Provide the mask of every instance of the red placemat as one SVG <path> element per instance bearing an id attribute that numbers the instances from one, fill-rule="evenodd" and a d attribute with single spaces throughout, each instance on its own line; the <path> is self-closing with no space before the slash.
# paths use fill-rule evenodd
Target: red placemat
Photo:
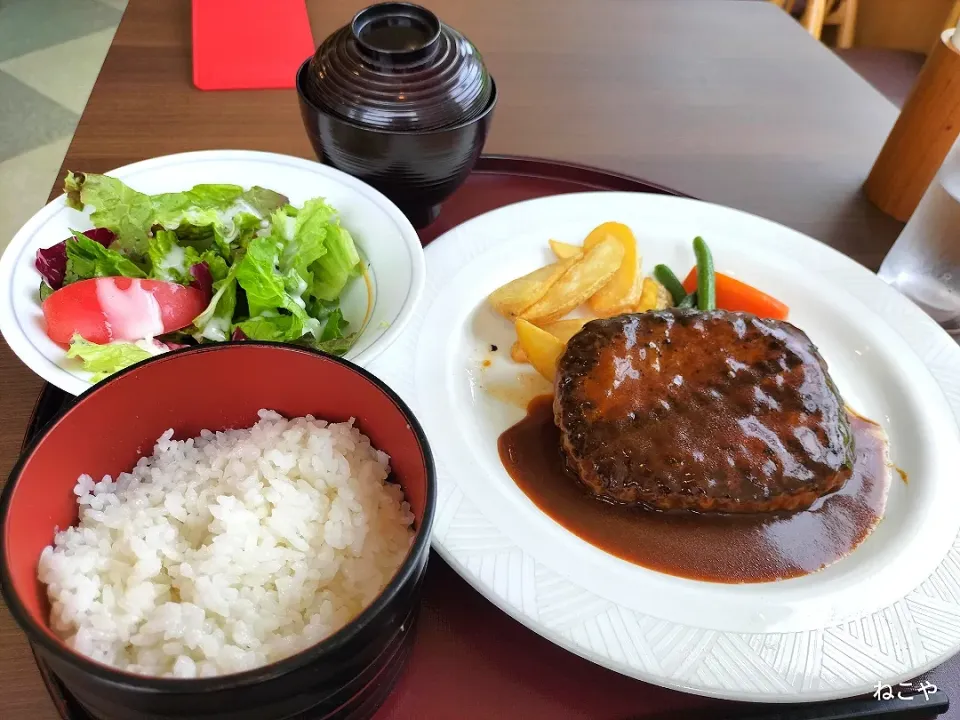
<path id="1" fill-rule="evenodd" d="M 304 0 L 192 0 L 193 80 L 195 87 L 205 90 L 294 88 L 297 69 L 314 51 L 314 43 Z"/>
<path id="2" fill-rule="evenodd" d="M 625 677 L 600 667 L 560 648 L 513 620 L 471 588 L 436 553 L 432 553 L 426 578 L 420 623 L 409 667 L 374 720 L 403 720 L 420 719 L 491 720 L 495 718 L 513 718 L 561 720 L 682 720 L 689 717 L 704 720 L 729 716 L 724 711 L 735 710 L 738 705 L 667 690 Z"/>

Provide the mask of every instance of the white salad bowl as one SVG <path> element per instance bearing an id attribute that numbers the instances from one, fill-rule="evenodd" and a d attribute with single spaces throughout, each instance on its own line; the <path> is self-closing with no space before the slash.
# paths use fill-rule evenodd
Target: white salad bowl
<path id="1" fill-rule="evenodd" d="M 425 283 L 425 264 L 419 236 L 400 210 L 381 193 L 352 176 L 313 161 L 273 153 L 233 150 L 216 150 L 169 155 L 134 163 L 106 173 L 147 194 L 183 191 L 202 183 L 230 183 L 248 188 L 256 185 L 284 194 L 295 207 L 312 198 L 322 197 L 339 212 L 341 225 L 351 233 L 367 271 L 348 285 L 339 299 L 342 311 L 352 330 L 360 328 L 359 337 L 343 357 L 364 367 L 395 340 L 411 317 Z M 69 208 L 63 194 L 36 213 L 12 239 L 0 260 L 0 333 L 19 358 L 40 377 L 75 396 L 92 386 L 91 375 L 83 370 L 80 361 L 66 357 L 66 349 L 47 337 L 39 293 L 42 278 L 35 266 L 36 250 L 50 247 L 70 236 L 71 230 L 82 231 L 93 228 L 88 213 Z M 92 169 L 77 167 L 72 172 L 84 172 Z"/>

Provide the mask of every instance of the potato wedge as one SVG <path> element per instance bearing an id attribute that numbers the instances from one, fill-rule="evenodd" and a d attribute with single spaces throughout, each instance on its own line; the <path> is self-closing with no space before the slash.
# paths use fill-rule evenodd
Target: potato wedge
<path id="1" fill-rule="evenodd" d="M 520 345 L 519 341 L 515 341 L 511 347 L 510 356 L 513 361 L 519 363 L 527 363 L 528 359 L 523 349 Z"/>
<path id="2" fill-rule="evenodd" d="M 608 303 L 604 301 L 594 300 L 596 296 L 591 297 L 588 303 L 591 309 L 596 313 L 598 317 L 607 318 L 626 313 L 634 312 L 634 308 L 638 305 L 642 297 L 642 280 L 640 284 L 641 289 L 641 293 L 635 298 L 635 302 L 629 302 L 629 296 L 622 299 L 616 299 Z"/>
<path id="3" fill-rule="evenodd" d="M 585 324 L 592 318 L 572 318 L 552 322 L 541 325 L 542 328 L 565 344 L 578 332 L 582 329 Z"/>
<path id="4" fill-rule="evenodd" d="M 607 222 L 597 227 L 585 240 L 584 248 L 588 250 L 605 238 L 614 237 L 624 246 L 624 257 L 620 267 L 611 280 L 589 299 L 588 303 L 592 310 L 602 317 L 608 317 L 629 311 L 640 302 L 642 290 L 643 278 L 641 272 L 642 258 L 638 250 L 636 239 L 629 227 L 621 223 Z"/>
<path id="5" fill-rule="evenodd" d="M 575 260 L 569 268 L 548 290 L 540 299 L 520 313 L 521 318 L 541 325 L 561 318 L 585 301 L 607 283 L 619 268 L 624 255 L 623 245 L 615 238 L 608 238 L 598 243 L 579 260 Z"/>
<path id="6" fill-rule="evenodd" d="M 622 223 L 610 221 L 600 224 L 589 233 L 585 239 L 583 245 L 583 251 L 586 252 L 611 235 L 622 240 L 623 236 L 632 237 L 632 232 L 629 227 Z"/>
<path id="7" fill-rule="evenodd" d="M 640 301 L 634 309 L 634 312 L 644 312 L 652 310 L 661 310 L 672 306 L 672 298 L 668 290 L 660 283 L 655 279 L 651 277 L 646 277 L 643 281 L 643 287 Z"/>
<path id="8" fill-rule="evenodd" d="M 655 279 L 652 279 L 656 287 L 656 309 L 661 310 L 675 306 L 672 295 L 668 289 L 661 283 Z"/>
<path id="9" fill-rule="evenodd" d="M 556 257 L 560 259 L 566 259 L 581 256 L 584 248 L 574 245 L 551 239 L 549 242 L 551 248 Z"/>
<path id="10" fill-rule="evenodd" d="M 493 307 L 501 314 L 511 320 L 515 320 L 522 312 L 542 298 L 557 280 L 576 262 L 578 258 L 570 258 L 538 269 L 508 283 L 493 291 L 488 298 Z"/>
<path id="11" fill-rule="evenodd" d="M 533 366 L 543 377 L 552 382 L 555 378 L 559 360 L 565 348 L 564 344 L 551 334 L 531 323 L 522 319 L 518 319 L 515 324 L 519 344 Z"/>

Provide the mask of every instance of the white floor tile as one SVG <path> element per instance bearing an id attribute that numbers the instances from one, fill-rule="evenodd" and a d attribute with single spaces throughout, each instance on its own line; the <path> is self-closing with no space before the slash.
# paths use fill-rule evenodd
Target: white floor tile
<path id="1" fill-rule="evenodd" d="M 0 252 L 5 249 L 11 238 L 28 219 L 45 204 L 53 186 L 71 140 L 70 136 L 61 139 L 19 155 L 0 164 Z"/>
<path id="2" fill-rule="evenodd" d="M 0 64 L 0 68 L 27 85 L 78 114 L 82 113 L 115 32 L 115 27 L 104 30 L 8 60 Z"/>

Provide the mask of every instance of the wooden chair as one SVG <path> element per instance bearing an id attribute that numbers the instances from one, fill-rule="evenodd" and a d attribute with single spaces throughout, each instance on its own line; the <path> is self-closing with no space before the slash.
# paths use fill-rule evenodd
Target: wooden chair
<path id="1" fill-rule="evenodd" d="M 823 22 L 825 26 L 837 25 L 836 48 L 841 49 L 851 48 L 854 44 L 858 6 L 858 0 L 842 0 L 835 4 L 826 15 Z"/>
<path id="2" fill-rule="evenodd" d="M 896 105 L 902 107 L 920 72 L 926 59 L 926 53 L 911 49 L 891 47 L 847 47 L 842 49 L 838 46 L 837 53 L 847 64 L 875 87 Z M 940 42 L 939 35 L 942 30 L 956 27 L 960 14 L 960 0 L 955 0 L 951 10 L 930 42 Z"/>
<path id="3" fill-rule="evenodd" d="M 924 63 L 926 54 L 913 49 L 886 47 L 854 47 L 858 0 L 769 0 L 798 19 L 811 35 L 819 40 L 824 26 L 837 25 L 835 51 L 844 61 L 895 104 L 901 108 Z M 960 19 L 960 0 L 955 0 L 950 13 L 944 20 L 943 29 L 955 27 Z"/>
<path id="4" fill-rule="evenodd" d="M 836 25 L 838 29 L 837 34 L 836 47 L 843 49 L 852 47 L 855 35 L 858 0 L 769 0 L 796 17 L 812 36 L 819 40 L 824 26 Z"/>

